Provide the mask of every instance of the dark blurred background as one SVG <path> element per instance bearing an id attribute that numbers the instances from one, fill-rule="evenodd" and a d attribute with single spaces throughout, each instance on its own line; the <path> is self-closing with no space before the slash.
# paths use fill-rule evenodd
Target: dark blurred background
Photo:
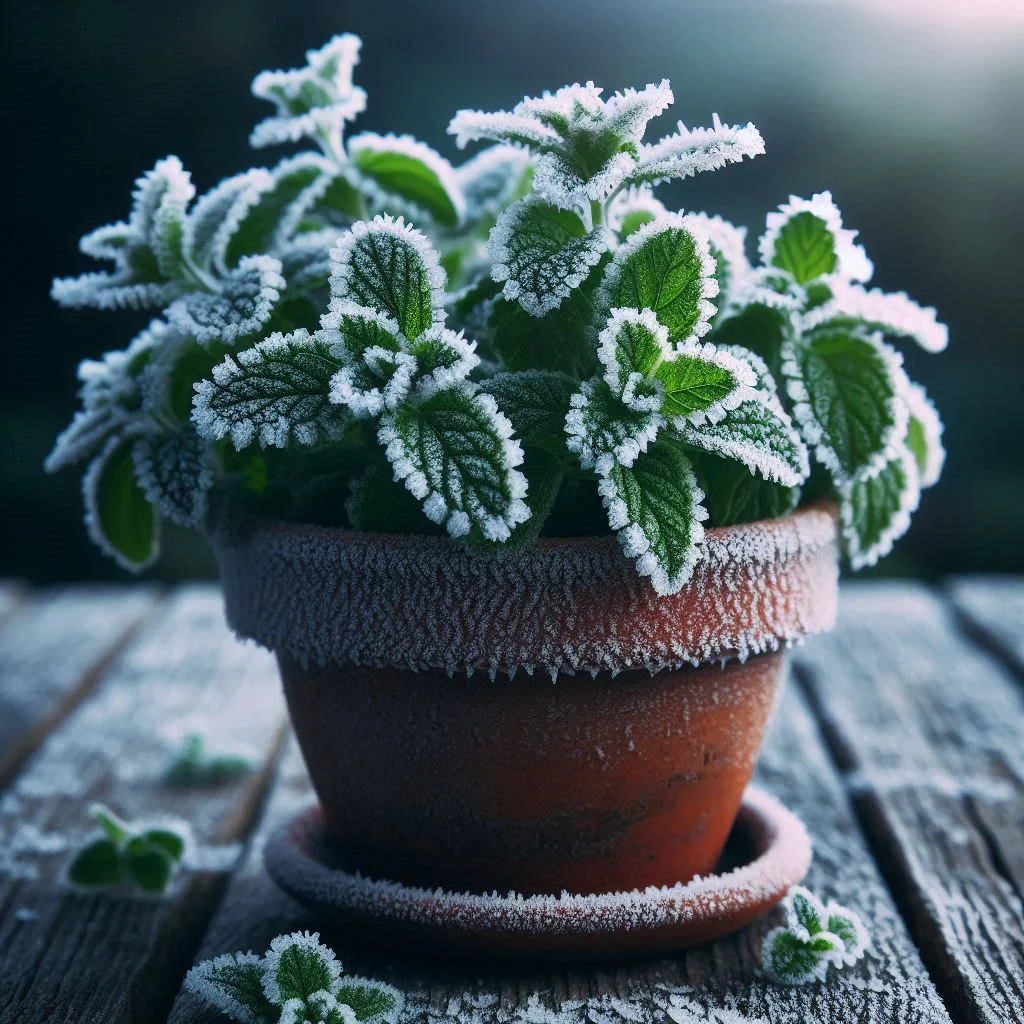
<path id="1" fill-rule="evenodd" d="M 146 316 L 60 311 L 47 299 L 50 278 L 90 269 L 75 247 L 85 230 L 127 216 L 131 181 L 167 152 L 180 155 L 201 191 L 228 173 L 276 160 L 282 153 L 247 149 L 248 131 L 267 110 L 249 95 L 249 80 L 262 68 L 299 65 L 305 50 L 346 29 L 365 39 L 357 80 L 369 93 L 369 107 L 355 128 L 414 133 L 454 158 L 444 127 L 458 107 L 508 108 L 524 94 L 590 78 L 612 90 L 670 76 L 677 103 L 651 130 L 669 131 L 674 117 L 705 125 L 715 110 L 728 122 L 754 121 L 767 141 L 767 156 L 660 192 L 670 205 L 718 212 L 758 233 L 766 211 L 789 196 L 829 188 L 876 263 L 875 284 L 936 306 L 951 328 L 952 346 L 938 358 L 906 349 L 908 369 L 929 388 L 945 419 L 948 463 L 941 485 L 926 493 L 912 529 L 880 571 L 930 577 L 961 570 L 1024 571 L 1024 422 L 1022 274 L 1024 231 L 1024 5 L 1012 0 L 828 0 L 687 3 L 683 0 L 406 0 L 312 3 L 259 0 L 52 0 L 3 4 L 4 227 L 3 249 L 4 369 L 0 386 L 0 573 L 44 581 L 120 574 L 88 542 L 81 520 L 78 477 L 72 472 L 47 478 L 40 463 L 74 409 L 78 360 L 126 345 Z M 202 538 L 168 531 L 158 577 L 213 574 Z"/>

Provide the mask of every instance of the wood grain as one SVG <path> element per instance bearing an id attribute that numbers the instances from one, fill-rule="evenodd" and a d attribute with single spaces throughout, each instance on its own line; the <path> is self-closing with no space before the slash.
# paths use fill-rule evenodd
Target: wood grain
<path id="1" fill-rule="evenodd" d="M 846 588 L 841 601 L 839 630 L 810 644 L 800 656 L 801 673 L 839 763 L 847 770 L 866 829 L 925 960 L 957 1019 L 974 1023 L 1024 1021 L 1024 916 L 1020 898 L 1024 841 L 1024 695 L 1000 665 L 964 640 L 951 614 L 935 596 L 915 584 L 871 584 Z"/>
<path id="2" fill-rule="evenodd" d="M 0 1020 L 4 1024 L 162 1022 L 225 882 L 224 869 L 236 860 L 238 849 L 208 844 L 230 844 L 247 834 L 261 801 L 278 748 L 284 719 L 275 667 L 269 654 L 234 642 L 224 626 L 219 592 L 205 586 L 175 592 L 149 627 L 118 656 L 92 694 L 49 736 L 12 784 L 0 805 Z M 131 820 L 171 813 L 192 823 L 198 843 L 193 865 L 220 854 L 221 871 L 189 869 L 179 874 L 167 896 L 155 900 L 128 893 L 73 891 L 61 878 L 74 849 L 91 832 L 85 808 L 97 799 Z M 242 779 L 211 789 L 181 789 L 165 782 L 165 771 L 185 736 L 196 731 L 207 734 L 212 745 L 248 751 L 255 770 Z M 63 660 L 63 647 L 52 643 L 51 659 Z"/>
<path id="3" fill-rule="evenodd" d="M 0 618 L 0 789 L 9 781 L 21 763 L 41 741 L 90 690 L 107 665 L 155 606 L 157 590 L 144 587 L 116 588 L 76 587 L 63 590 L 39 592 L 21 603 L 11 605 L 10 615 Z"/>
<path id="4" fill-rule="evenodd" d="M 947 592 L 968 630 L 1007 661 L 1017 673 L 1024 673 L 1024 578 L 1007 576 L 972 576 L 958 578 L 947 583 Z"/>

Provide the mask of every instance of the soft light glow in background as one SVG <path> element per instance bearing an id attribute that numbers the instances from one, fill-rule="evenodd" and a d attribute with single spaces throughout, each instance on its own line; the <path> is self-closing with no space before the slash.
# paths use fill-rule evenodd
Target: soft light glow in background
<path id="1" fill-rule="evenodd" d="M 926 493 L 912 530 L 883 570 L 934 575 L 964 569 L 1024 569 L 1024 372 L 1021 281 L 1024 217 L 1024 2 L 1020 0 L 714 0 L 519 0 L 512 4 L 474 0 L 335 0 L 331 3 L 270 0 L 54 0 L 6 5 L 1 42 L 5 120 L 4 373 L 0 382 L 0 572 L 43 580 L 120 574 L 89 545 L 80 521 L 79 482 L 73 472 L 44 478 L 40 464 L 56 433 L 73 414 L 76 362 L 125 345 L 147 317 L 56 310 L 47 298 L 50 277 L 89 269 L 75 247 L 85 230 L 126 216 L 132 180 L 167 152 L 179 153 L 201 191 L 229 173 L 278 159 L 291 150 L 249 151 L 245 139 L 264 109 L 247 92 L 256 71 L 300 63 L 303 51 L 346 29 L 365 38 L 357 79 L 369 92 L 369 107 L 355 128 L 414 133 L 454 158 L 457 154 L 443 129 L 457 107 L 506 108 L 524 95 L 589 77 L 612 90 L 670 76 L 678 102 L 652 129 L 668 132 L 675 118 L 705 125 L 716 110 L 727 122 L 753 120 L 766 138 L 767 156 L 663 190 L 669 204 L 720 213 L 759 232 L 765 212 L 789 196 L 830 188 L 877 265 L 875 284 L 937 306 L 952 328 L 951 350 L 936 358 L 905 348 L 910 373 L 926 384 L 946 418 L 949 459 L 942 484 Z M 200 538 L 169 531 L 160 573 L 170 578 L 213 570 Z"/>

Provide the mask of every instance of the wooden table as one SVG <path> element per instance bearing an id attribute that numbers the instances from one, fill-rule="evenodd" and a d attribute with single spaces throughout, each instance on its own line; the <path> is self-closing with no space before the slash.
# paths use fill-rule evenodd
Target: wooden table
<path id="1" fill-rule="evenodd" d="M 760 940 L 778 912 L 741 933 L 696 951 L 652 962 L 589 970 L 549 966 L 514 971 L 412 962 L 396 952 L 371 954 L 353 934 L 337 949 L 348 970 L 384 978 L 407 991 L 410 1021 L 550 1021 L 555 1008 L 567 1024 L 666 1021 L 678 1024 L 985 1022 L 1024 1022 L 1024 580 L 972 578 L 934 592 L 910 583 L 855 584 L 844 589 L 839 629 L 803 647 L 760 764 L 759 780 L 805 820 L 816 845 L 808 886 L 861 912 L 873 937 L 873 951 L 859 964 L 810 987 L 789 989 L 769 984 L 758 974 Z M 232 639 L 223 623 L 219 593 L 213 587 L 32 590 L 0 584 L 0 1023 L 224 1022 L 179 989 L 192 961 L 234 950 L 263 950 L 275 934 L 317 924 L 274 887 L 262 869 L 261 846 L 270 827 L 313 799 L 300 758 L 289 734 L 272 657 Z M 73 847 L 90 831 L 86 807 L 98 799 L 130 819 L 168 813 L 190 819 L 200 843 L 200 865 L 181 873 L 161 899 L 73 891 L 61 880 Z M 213 789 L 181 789 L 163 781 L 171 755 L 193 731 L 219 746 L 249 751 L 254 771 Z"/>

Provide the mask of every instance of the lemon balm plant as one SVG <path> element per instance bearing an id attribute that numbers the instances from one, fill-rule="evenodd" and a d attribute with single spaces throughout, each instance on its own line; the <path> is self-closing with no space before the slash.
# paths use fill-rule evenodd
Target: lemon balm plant
<path id="1" fill-rule="evenodd" d="M 679 591 L 700 561 L 705 524 L 727 525 L 786 514 L 805 496 L 838 501 L 846 551 L 854 567 L 873 563 L 906 528 L 922 487 L 935 482 L 942 464 L 941 424 L 923 390 L 910 382 L 886 336 L 908 336 L 933 352 L 945 346 L 946 330 L 908 298 L 864 289 L 873 268 L 827 193 L 790 201 L 769 216 L 756 267 L 747 260 L 744 230 L 707 214 L 668 212 L 652 187 L 763 153 L 763 141 L 753 125 L 686 129 L 646 142 L 648 124 L 674 100 L 668 81 L 604 98 L 591 82 L 521 101 L 511 112 L 460 111 L 449 125 L 457 145 L 496 143 L 459 167 L 412 138 L 363 133 L 346 140 L 343 129 L 365 107 L 365 93 L 351 81 L 360 41 L 347 34 L 308 54 L 305 68 L 257 75 L 252 92 L 276 108 L 252 133 L 253 146 L 306 141 L 317 148 L 226 179 L 200 198 L 177 157 L 162 160 L 136 184 L 129 218 L 83 237 L 83 253 L 113 263 L 113 270 L 55 281 L 52 295 L 61 305 L 162 311 L 126 349 L 80 366 L 82 409 L 58 441 L 47 468 L 84 461 L 86 520 L 93 539 L 127 568 L 142 568 L 157 557 L 160 520 L 202 528 L 214 492 L 224 508 L 262 507 L 280 517 L 394 532 L 431 532 L 435 524 L 481 548 L 520 546 L 542 535 L 617 530 L 624 549 L 661 595 Z"/>

